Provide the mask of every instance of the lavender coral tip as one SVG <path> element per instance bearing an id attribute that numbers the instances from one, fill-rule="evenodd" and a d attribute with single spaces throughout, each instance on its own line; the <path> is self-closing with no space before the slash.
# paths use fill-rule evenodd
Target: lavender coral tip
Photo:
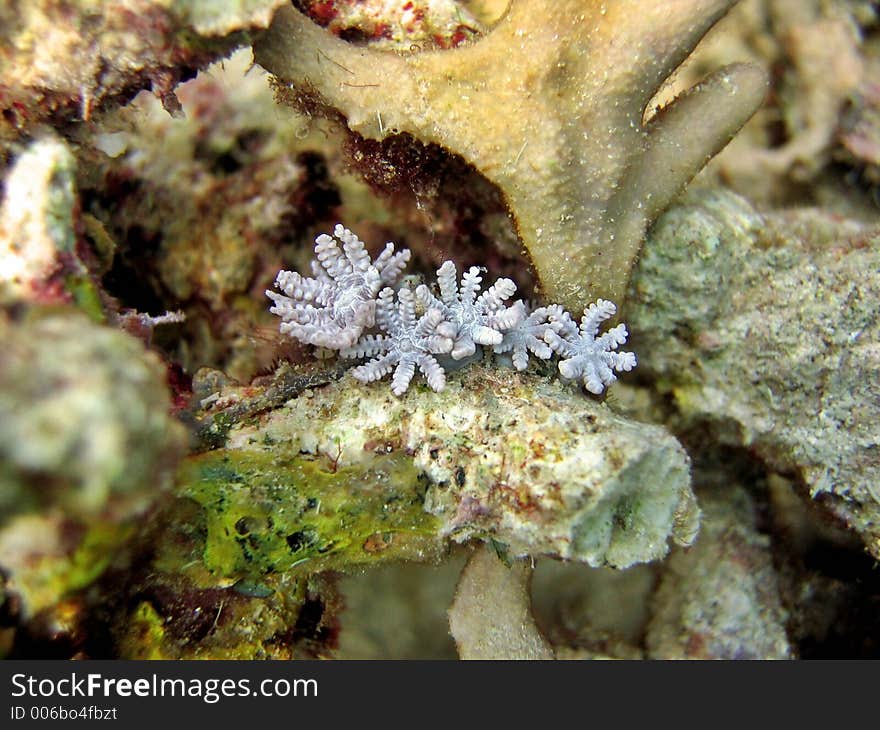
<path id="1" fill-rule="evenodd" d="M 379 380 L 394 369 L 392 381 L 392 392 L 399 397 L 407 390 L 417 366 L 426 377 L 428 384 L 434 391 L 442 391 L 445 385 L 445 372 L 433 355 L 447 353 L 452 349 L 452 340 L 440 334 L 444 314 L 436 307 L 428 308 L 420 318 L 416 318 L 414 297 L 410 289 L 402 289 L 398 292 L 396 306 L 394 290 L 387 288 L 380 293 L 376 311 L 376 325 L 387 334 L 364 335 L 354 347 L 343 349 L 340 354 L 344 357 L 355 358 L 377 356 L 365 364 L 354 368 L 352 372 L 355 378 L 363 382 Z"/>
<path id="2" fill-rule="evenodd" d="M 637 364 L 635 353 L 614 351 L 627 341 L 628 333 L 625 324 L 619 324 L 597 338 L 600 324 L 616 313 L 616 306 L 610 301 L 599 299 L 585 308 L 579 329 L 566 311 L 558 312 L 551 316 L 552 326 L 544 332 L 544 340 L 561 358 L 558 367 L 562 376 L 569 379 L 582 378 L 585 389 L 594 394 L 601 394 L 606 386 L 617 380 L 614 371 L 631 371 Z"/>
<path id="3" fill-rule="evenodd" d="M 275 303 L 269 310 L 282 318 L 281 332 L 305 343 L 340 350 L 354 345 L 365 329 L 374 326 L 376 299 L 382 287 L 395 285 L 411 255 L 407 248 L 394 254 L 394 244 L 389 242 L 375 261 L 371 262 L 363 242 L 349 229 L 337 224 L 334 230 L 334 237 L 322 233 L 315 240 L 315 259 L 311 264 L 313 277 L 305 277 L 294 271 L 279 271 L 275 282 L 282 294 L 267 290 L 266 295 Z"/>
<path id="4" fill-rule="evenodd" d="M 500 278 L 484 292 L 478 295 L 481 285 L 480 267 L 473 266 L 463 275 L 460 288 L 457 282 L 457 270 L 453 261 L 445 261 L 437 271 L 437 275 L 440 298 L 436 297 L 426 285 L 420 285 L 416 291 L 416 297 L 425 308 L 436 308 L 442 313 L 446 321 L 442 326 L 441 332 L 452 339 L 454 343 L 451 352 L 452 359 L 459 360 L 474 354 L 477 344 L 490 346 L 499 345 L 503 339 L 503 333 L 518 323 L 524 315 L 524 309 L 514 306 L 505 306 L 504 302 L 511 297 L 516 290 L 516 285 L 511 279 Z"/>

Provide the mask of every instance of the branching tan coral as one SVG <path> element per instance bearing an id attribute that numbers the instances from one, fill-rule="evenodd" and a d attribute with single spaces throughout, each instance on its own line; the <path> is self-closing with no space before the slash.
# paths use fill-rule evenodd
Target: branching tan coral
<path id="1" fill-rule="evenodd" d="M 761 103 L 766 83 L 762 70 L 740 64 L 719 70 L 645 122 L 645 108 L 663 82 L 687 58 L 703 35 L 737 0 L 613 0 L 512 0 L 507 13 L 487 36 L 472 45 L 453 50 L 399 55 L 358 48 L 331 36 L 293 8 L 282 8 L 255 50 L 256 60 L 280 79 L 344 115 L 350 128 L 365 137 L 380 139 L 403 132 L 461 155 L 503 191 L 547 296 L 576 310 L 595 296 L 621 299 L 646 228 L 711 156 L 721 149 Z"/>

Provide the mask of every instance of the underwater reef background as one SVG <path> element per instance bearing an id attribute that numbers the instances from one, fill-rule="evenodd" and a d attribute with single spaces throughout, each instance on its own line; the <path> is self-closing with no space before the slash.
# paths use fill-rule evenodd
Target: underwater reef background
<path id="1" fill-rule="evenodd" d="M 880 7 L 869 0 L 146 0 L 11 0 L 0 15 L 0 658 L 531 658 L 872 658 L 880 656 L 880 68 Z M 557 362 L 480 347 L 463 360 L 443 359 L 443 388 L 417 375 L 405 393 L 354 378 L 357 361 L 284 335 L 266 294 L 280 269 L 308 273 L 317 238 L 341 223 L 357 234 L 373 258 L 389 240 L 412 253 L 396 295 L 431 285 L 442 262 L 482 267 L 485 286 L 506 276 L 531 307 L 559 303 L 576 319 L 596 299 L 613 300 L 639 364 L 598 396 L 560 374 Z M 553 319 L 532 330 L 531 354 L 545 349 Z"/>

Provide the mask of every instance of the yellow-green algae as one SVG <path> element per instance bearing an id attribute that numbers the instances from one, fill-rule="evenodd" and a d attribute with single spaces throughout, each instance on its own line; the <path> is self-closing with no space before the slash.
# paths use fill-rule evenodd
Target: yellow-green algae
<path id="1" fill-rule="evenodd" d="M 110 646 L 89 645 L 89 656 L 111 656 L 129 659 L 285 659 L 325 656 L 335 643 L 336 615 L 341 607 L 332 575 L 301 575 L 293 571 L 256 573 L 251 577 L 235 577 L 208 568 L 206 556 L 210 517 L 207 511 L 189 497 L 182 495 L 170 498 L 142 525 L 140 532 L 127 544 L 97 586 L 88 592 L 92 624 L 103 627 Z"/>
<path id="2" fill-rule="evenodd" d="M 131 631 L 131 637 L 138 641 L 132 641 L 128 653 L 128 659 L 149 660 L 155 660 L 168 659 L 167 653 L 161 649 L 166 636 L 163 619 L 149 602 L 143 601 L 137 607 L 130 617 Z"/>
<path id="3" fill-rule="evenodd" d="M 108 567 L 115 552 L 132 533 L 131 524 L 114 525 L 108 522 L 97 523 L 86 529 L 84 535 L 68 549 L 63 537 L 64 528 L 71 530 L 73 524 L 56 517 L 31 516 L 21 517 L 0 533 L 0 549 L 4 550 L 3 567 L 8 573 L 4 593 L 17 595 L 23 617 L 29 617 L 58 606 L 62 601 L 94 583 Z M 44 539 L 36 541 L 32 554 L 23 554 L 16 550 L 16 542 L 37 531 L 44 533 Z"/>
<path id="4" fill-rule="evenodd" d="M 439 544 L 438 534 L 439 520 L 423 511 L 424 491 L 411 458 L 398 454 L 378 456 L 368 464 L 340 468 L 303 456 L 285 453 L 283 447 L 277 452 L 262 453 L 233 450 L 217 450 L 193 457 L 184 465 L 182 494 L 191 497 L 204 508 L 207 532 L 204 556 L 206 567 L 224 576 L 251 577 L 273 572 L 307 574 L 330 569 L 338 570 L 393 559 L 423 557 L 436 554 Z"/>

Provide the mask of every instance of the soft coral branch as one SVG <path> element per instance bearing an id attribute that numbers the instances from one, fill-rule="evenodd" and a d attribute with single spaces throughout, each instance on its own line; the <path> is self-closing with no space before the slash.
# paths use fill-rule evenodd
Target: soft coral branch
<path id="1" fill-rule="evenodd" d="M 453 50 L 400 55 L 354 47 L 330 35 L 292 8 L 280 9 L 269 32 L 255 45 L 255 60 L 338 119 L 340 111 L 350 129 L 367 138 L 378 139 L 405 132 L 423 143 L 435 143 L 464 158 L 502 190 L 547 296 L 576 311 L 598 296 L 621 301 L 648 224 L 760 105 L 764 91 L 763 72 L 739 66 L 725 70 L 681 97 L 653 121 L 645 121 L 645 109 L 662 83 L 691 53 L 703 35 L 734 4 L 733 0 L 614 0 L 513 0 L 506 15 L 484 38 Z"/>

